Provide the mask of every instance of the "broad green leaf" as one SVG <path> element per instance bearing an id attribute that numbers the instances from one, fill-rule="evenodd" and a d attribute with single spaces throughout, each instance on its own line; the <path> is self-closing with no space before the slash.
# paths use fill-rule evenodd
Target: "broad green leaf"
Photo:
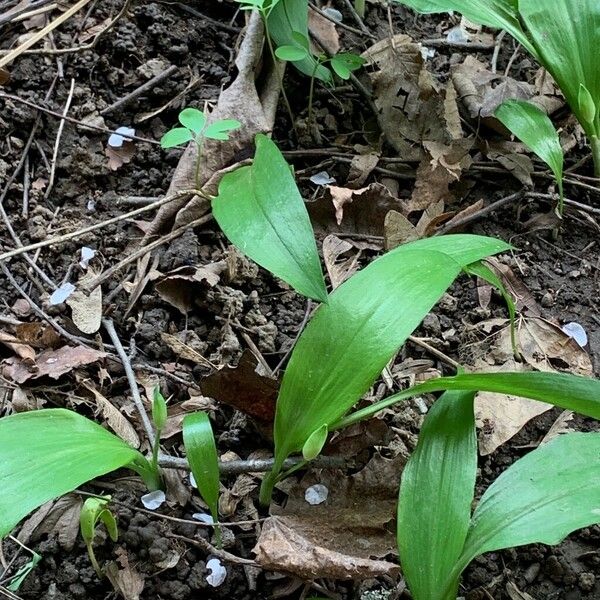
<path id="1" fill-rule="evenodd" d="M 197 135 L 201 133 L 206 124 L 206 115 L 201 111 L 194 108 L 186 108 L 180 112 L 178 119 L 182 125 Z"/>
<path id="2" fill-rule="evenodd" d="M 193 133 L 189 129 L 182 127 L 178 127 L 172 129 L 163 135 L 160 141 L 161 147 L 164 149 L 175 147 L 187 143 L 193 139 Z"/>
<path id="3" fill-rule="evenodd" d="M 283 378 L 277 405 L 274 431 L 276 462 L 279 466 L 290 453 L 300 450 L 310 435 L 325 424 L 330 425 L 342 417 L 370 387 L 393 355 L 427 314 L 467 264 L 509 248 L 505 243 L 494 239 L 468 235 L 452 235 L 420 240 L 400 247 L 384 255 L 350 278 L 330 295 L 328 304 L 320 307 L 298 340 Z"/>
<path id="4" fill-rule="evenodd" d="M 297 37 L 293 33 L 300 33 L 305 39 L 309 40 L 308 27 L 308 0 L 280 0 L 276 6 L 270 11 L 267 25 L 269 34 L 277 47 L 297 45 Z M 305 59 L 293 63 L 294 67 L 309 77 L 313 76 L 327 83 L 331 82 L 331 75 L 329 70 L 321 65 L 317 65 L 316 59 L 309 54 Z"/>
<path id="5" fill-rule="evenodd" d="M 486 552 L 533 543 L 557 544 L 573 531 L 600 522 L 600 433 L 570 433 L 558 437 L 521 458 L 502 474 L 495 481 L 485 492 L 474 513 L 462 556 L 457 569 L 461 570 L 475 557 Z"/>
<path id="6" fill-rule="evenodd" d="M 87 481 L 125 466 L 139 470 L 140 465 L 148 466 L 146 459 L 122 440 L 87 418 L 65 409 L 44 409 L 14 415 L 0 419 L 0 445 L 2 456 L 0 463 L 0 538 L 5 536 L 30 512 L 48 501 L 71 491 Z"/>
<path id="7" fill-rule="evenodd" d="M 302 48 L 295 46 L 288 45 L 278 47 L 275 51 L 276 56 L 281 60 L 293 62 L 305 59 L 307 56 L 307 52 Z"/>
<path id="8" fill-rule="evenodd" d="M 421 394 L 448 390 L 479 391 L 498 393 L 528 398 L 544 402 L 600 420 L 600 380 L 564 373 L 542 372 L 504 372 L 502 373 L 467 373 L 434 379 L 408 389 L 353 413 L 330 426 L 330 431 L 342 428 L 369 417 L 378 412 L 408 398 Z"/>
<path id="9" fill-rule="evenodd" d="M 521 25 L 519 18 L 519 7 L 523 0 L 519 4 L 518 0 L 394 0 L 406 5 L 419 12 L 426 13 L 434 13 L 455 11 L 463 15 L 470 21 L 494 28 L 504 29 L 526 48 L 533 56 L 537 57 L 537 52 Z"/>
<path id="10" fill-rule="evenodd" d="M 531 103 L 519 100 L 506 100 L 495 110 L 495 116 L 518 138 L 532 151 L 550 167 L 557 181 L 560 193 L 562 211 L 564 154 L 560 142 L 558 133 L 548 115 L 539 108 Z"/>
<path id="11" fill-rule="evenodd" d="M 107 496 L 102 498 L 96 497 L 87 498 L 81 510 L 80 517 L 80 530 L 82 538 L 86 544 L 92 544 L 95 536 L 96 527 L 99 522 L 104 523 L 111 540 L 116 542 L 118 539 L 118 529 L 116 521 L 112 513 L 108 507 L 111 497 Z"/>
<path id="12" fill-rule="evenodd" d="M 200 494 L 208 506 L 215 522 L 218 522 L 219 474 L 218 456 L 213 432 L 208 415 L 202 411 L 186 415 L 183 421 L 183 438 L 188 461 Z"/>
<path id="13" fill-rule="evenodd" d="M 600 101 L 600 71 L 598 67 L 598 43 L 600 39 L 600 3 L 596 0 L 519 0 L 519 11 L 535 45 L 542 65 L 548 70 L 557 83 L 588 136 L 597 135 L 599 130 L 599 120 L 597 114 L 594 123 L 587 122 L 579 106 L 580 84 L 584 85 L 597 106 Z"/>
<path id="14" fill-rule="evenodd" d="M 349 53 L 342 53 L 334 56 L 330 61 L 330 65 L 335 72 L 341 79 L 346 80 L 350 78 L 352 71 L 359 69 L 364 63 L 364 59 L 357 55 Z"/>
<path id="15" fill-rule="evenodd" d="M 251 259 L 288 283 L 303 295 L 323 302 L 327 302 L 327 294 L 313 231 L 305 206 L 288 165 L 275 144 L 264 135 L 257 135 L 256 140 L 256 153 L 252 166 L 244 167 L 224 176 L 219 187 L 219 195 L 213 202 L 213 213 L 217 222 L 229 240 Z"/>
<path id="16" fill-rule="evenodd" d="M 474 392 L 446 392 L 434 404 L 428 413 L 421 429 L 417 446 L 403 471 L 399 494 L 398 517 L 398 545 L 402 570 L 412 594 L 417 599 L 455 600 L 458 586 L 458 577 L 454 577 L 454 587 L 447 596 L 441 596 L 440 591 L 447 581 L 461 555 L 469 527 L 477 466 L 477 446 L 473 405 Z"/>
<path id="17" fill-rule="evenodd" d="M 229 132 L 237 129 L 241 127 L 241 123 L 234 119 L 225 119 L 214 122 L 206 127 L 203 132 L 203 137 L 223 141 L 229 140 Z"/>
<path id="18" fill-rule="evenodd" d="M 158 384 L 154 390 L 154 394 L 152 408 L 152 420 L 157 430 L 162 430 L 166 424 L 167 418 L 167 406 L 166 401 L 161 393 Z"/>

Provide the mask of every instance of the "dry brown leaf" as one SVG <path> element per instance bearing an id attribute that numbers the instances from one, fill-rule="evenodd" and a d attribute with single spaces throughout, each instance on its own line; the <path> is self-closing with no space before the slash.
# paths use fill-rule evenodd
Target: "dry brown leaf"
<path id="1" fill-rule="evenodd" d="M 192 491 L 190 486 L 184 481 L 189 475 L 187 472 L 175 469 L 162 469 L 162 475 L 166 485 L 166 495 L 169 500 L 175 500 L 180 506 L 185 507 L 192 498 Z M 162 434 L 160 439 L 163 439 Z"/>
<path id="2" fill-rule="evenodd" d="M 385 217 L 384 226 L 384 247 L 386 251 L 391 250 L 402 244 L 418 239 L 418 234 L 414 225 L 401 213 L 392 209 Z"/>
<path id="3" fill-rule="evenodd" d="M 111 170 L 117 170 L 125 164 L 130 163 L 135 153 L 135 143 L 131 140 L 124 140 L 122 146 L 118 147 L 114 147 L 107 144 L 105 150 L 105 154 L 108 159 L 108 165 Z"/>
<path id="4" fill-rule="evenodd" d="M 237 366 L 232 368 L 227 366 L 203 379 L 201 383 L 202 393 L 207 396 L 232 407 L 256 419 L 261 423 L 271 425 L 274 419 L 275 411 L 275 404 L 279 389 L 279 384 L 276 379 L 257 373 L 258 362 L 250 350 L 244 350 Z"/>
<path id="5" fill-rule="evenodd" d="M 209 368 L 215 368 L 215 366 L 198 351 L 191 346 L 187 344 L 177 336 L 163 332 L 162 331 L 161 336 L 162 341 L 166 343 L 176 355 L 179 358 L 193 362 Z M 190 332 L 182 332 L 178 335 L 189 336 Z"/>
<path id="6" fill-rule="evenodd" d="M 339 456 L 351 459 L 357 457 L 360 453 L 366 449 L 371 449 L 373 446 L 386 444 L 389 428 L 383 419 L 379 418 L 373 418 L 366 421 L 362 421 L 335 433 L 334 435 L 323 450 L 323 455 Z"/>
<path id="7" fill-rule="evenodd" d="M 0 85 L 6 85 L 10 80 L 10 74 L 8 70 L 2 67 L 0 67 Z"/>
<path id="8" fill-rule="evenodd" d="M 310 7 L 308 13 L 308 23 L 309 31 L 314 34 L 319 41 L 319 44 L 323 44 L 328 52 L 333 55 L 338 53 L 340 49 L 339 35 L 337 31 L 335 23 L 327 19 Z M 314 54 L 319 54 L 322 50 L 314 44 L 313 47 Z"/>
<path id="9" fill-rule="evenodd" d="M 21 317 L 25 317 L 29 316 L 32 312 L 32 308 L 29 302 L 23 298 L 19 298 L 15 302 L 11 308 L 11 310 L 16 316 Z"/>
<path id="10" fill-rule="evenodd" d="M 506 590 L 510 600 L 536 600 L 532 596 L 527 593 L 522 591 L 518 588 L 514 582 L 510 581 L 506 585 Z"/>
<path id="11" fill-rule="evenodd" d="M 219 499 L 219 513 L 224 517 L 230 517 L 235 514 L 238 506 L 243 499 L 251 494 L 258 486 L 257 480 L 253 476 L 246 474 L 241 474 L 236 479 L 232 487 L 221 492 Z"/>
<path id="12" fill-rule="evenodd" d="M 18 338 L 24 343 L 38 349 L 56 348 L 61 345 L 62 341 L 60 336 L 52 326 L 44 322 L 33 322 L 31 323 L 23 323 L 15 327 L 15 331 Z"/>
<path id="13" fill-rule="evenodd" d="M 350 165 L 350 169 L 346 185 L 350 188 L 355 189 L 363 185 L 374 169 L 377 165 L 380 157 L 379 153 L 373 152 L 365 154 L 360 154 L 353 157 Z"/>
<path id="14" fill-rule="evenodd" d="M 208 412 L 212 412 L 217 408 L 215 402 L 209 398 L 201 396 L 193 396 L 188 400 L 168 406 L 168 411 L 167 422 L 161 433 L 161 439 L 167 439 L 177 434 L 181 433 L 183 420 L 186 414 L 201 410 Z"/>
<path id="15" fill-rule="evenodd" d="M 351 241 L 343 240 L 332 234 L 327 236 L 323 241 L 323 258 L 332 285 L 332 289 L 336 289 L 340 285 L 354 273 L 358 270 L 359 265 L 358 260 L 361 254 L 361 250 L 356 248 Z M 351 253 L 345 258 L 342 256 Z"/>
<path id="16" fill-rule="evenodd" d="M 161 298 L 179 310 L 183 315 L 187 314 L 194 304 L 194 300 L 202 290 L 215 285 L 219 283 L 221 274 L 228 268 L 225 260 L 202 266 L 186 266 L 180 267 L 163 276 L 160 280 L 155 283 L 155 289 Z"/>
<path id="17" fill-rule="evenodd" d="M 6 332 L 0 331 L 0 343 L 2 344 L 11 350 L 21 359 L 29 364 L 33 364 L 35 362 L 36 354 L 34 349 L 30 346 L 24 343 L 17 337 Z"/>
<path id="18" fill-rule="evenodd" d="M 130 565 L 126 551 L 119 547 L 116 552 L 119 556 L 116 562 L 111 562 L 107 563 L 104 569 L 107 577 L 115 590 L 122 596 L 124 600 L 139 600 L 145 584 L 143 576 L 135 569 Z"/>
<path id="19" fill-rule="evenodd" d="M 397 561 L 391 562 L 379 559 L 396 552 L 395 534 L 391 525 L 395 517 L 399 481 L 402 468 L 408 457 L 402 454 L 393 459 L 387 459 L 377 455 L 357 474 L 344 478 L 338 471 L 324 471 L 318 479 L 312 474 L 308 474 L 301 483 L 292 487 L 286 508 L 272 507 L 272 516 L 265 521 L 261 534 L 254 549 L 259 563 L 266 568 L 286 571 L 305 579 L 325 578 L 340 579 L 366 578 L 398 574 Z M 304 496 L 306 488 L 319 482 L 328 488 L 330 494 L 324 503 L 314 506 L 308 504 Z"/>
<path id="20" fill-rule="evenodd" d="M 558 417 L 540 443 L 543 444 L 547 443 L 558 436 L 568 432 L 573 431 L 572 423 L 575 413 L 569 410 L 564 410 Z"/>
<path id="21" fill-rule="evenodd" d="M 64 346 L 56 350 L 45 350 L 39 354 L 32 365 L 27 365 L 25 361 L 17 358 L 10 358 L 5 361 L 3 374 L 13 381 L 20 384 L 32 379 L 37 379 L 47 376 L 53 379 L 57 379 L 63 375 L 78 367 L 94 363 L 105 357 L 105 353 L 80 345 L 78 346 Z"/>
<path id="22" fill-rule="evenodd" d="M 460 227 L 460 223 L 464 219 L 473 215 L 480 211 L 484 207 L 484 202 L 482 198 L 471 205 L 465 208 L 453 216 L 444 226 L 444 231 L 451 231 L 456 227 Z"/>
<path id="23" fill-rule="evenodd" d="M 66 303 L 71 309 L 73 323 L 82 333 L 90 335 L 99 331 L 101 325 L 102 311 L 102 291 L 101 286 L 97 286 L 89 295 L 78 289 L 67 298 Z M 79 281 L 78 287 L 83 287 L 90 283 L 98 276 L 91 268 Z"/>

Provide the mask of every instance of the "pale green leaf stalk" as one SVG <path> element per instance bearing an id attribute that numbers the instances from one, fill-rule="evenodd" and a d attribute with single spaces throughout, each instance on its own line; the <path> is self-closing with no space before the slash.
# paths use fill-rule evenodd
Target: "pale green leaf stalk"
<path id="1" fill-rule="evenodd" d="M 82 538 L 86 546 L 90 560 L 95 571 L 100 579 L 105 575 L 96 558 L 93 544 L 98 524 L 103 523 L 112 541 L 115 542 L 118 540 L 118 529 L 116 520 L 109 507 L 111 496 L 105 496 L 103 497 L 91 497 L 86 499 L 80 513 L 80 530 Z"/>
<path id="2" fill-rule="evenodd" d="M 213 432 L 208 415 L 204 411 L 186 415 L 183 421 L 183 437 L 188 461 L 199 492 L 209 508 L 215 525 L 215 534 L 217 545 L 221 548 L 221 532 L 219 524 L 218 506 L 220 479 L 217 450 Z"/>
<path id="3" fill-rule="evenodd" d="M 161 394 L 159 386 L 156 386 L 154 390 L 152 409 L 152 418 L 155 428 L 156 428 L 154 444 L 152 450 L 152 468 L 159 474 L 158 458 L 160 449 L 160 440 L 162 431 L 166 424 L 168 414 L 166 401 L 162 394 Z"/>
<path id="4" fill-rule="evenodd" d="M 496 109 L 495 116 L 519 139 L 532 151 L 549 166 L 555 177 L 559 190 L 559 197 L 558 214 L 562 217 L 564 200 L 563 183 L 564 155 L 558 133 L 548 115 L 536 106 L 529 102 L 518 100 L 507 100 Z"/>

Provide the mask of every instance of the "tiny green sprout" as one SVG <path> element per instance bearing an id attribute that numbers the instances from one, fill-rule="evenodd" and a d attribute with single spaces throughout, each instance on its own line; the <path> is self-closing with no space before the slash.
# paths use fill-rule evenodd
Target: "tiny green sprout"
<path id="1" fill-rule="evenodd" d="M 6 589 L 11 592 L 18 592 L 22 584 L 27 577 L 42 559 L 42 556 L 21 543 L 17 538 L 12 538 L 22 549 L 31 554 L 31 558 L 26 563 L 22 565 L 14 575 L 8 579 L 8 582 L 4 584 Z"/>
<path id="2" fill-rule="evenodd" d="M 205 139 L 212 139 L 221 141 L 225 141 L 229 140 L 229 132 L 237 129 L 241 127 L 241 123 L 234 119 L 225 119 L 219 120 L 207 125 L 207 117 L 203 111 L 193 108 L 186 108 L 180 112 L 178 119 L 180 123 L 184 127 L 177 127 L 173 128 L 163 135 L 160 141 L 161 147 L 165 149 L 171 148 L 185 144 L 191 141 L 195 142 L 198 152 L 196 163 L 195 182 L 198 190 L 200 188 L 199 173 L 203 143 Z"/>
<path id="3" fill-rule="evenodd" d="M 579 109 L 581 112 L 582 117 L 587 123 L 591 123 L 593 124 L 596 117 L 597 109 L 593 98 L 590 92 L 584 84 L 580 84 L 578 98 Z"/>
<path id="4" fill-rule="evenodd" d="M 104 523 L 106 529 L 112 541 L 116 542 L 118 538 L 118 530 L 116 520 L 108 506 L 112 496 L 104 496 L 102 497 L 91 497 L 86 500 L 81 510 L 80 517 L 80 531 L 88 552 L 89 557 L 93 567 L 99 578 L 102 578 L 104 574 L 96 558 L 93 545 L 97 527 L 99 523 Z"/>
<path id="5" fill-rule="evenodd" d="M 153 469 L 158 473 L 158 457 L 160 446 L 160 437 L 167 420 L 167 404 L 165 399 L 161 393 L 158 384 L 154 390 L 152 409 L 152 417 L 156 430 L 151 463 Z"/>

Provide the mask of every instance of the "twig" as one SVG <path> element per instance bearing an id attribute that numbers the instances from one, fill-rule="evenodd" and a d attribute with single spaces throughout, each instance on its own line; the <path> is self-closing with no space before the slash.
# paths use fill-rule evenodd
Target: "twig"
<path id="1" fill-rule="evenodd" d="M 181 235 L 188 229 L 202 225 L 212 220 L 213 216 L 211 213 L 197 219 L 180 227 L 155 241 L 140 248 L 101 274 L 88 284 L 81 287 L 83 292 L 90 293 L 104 281 L 116 273 L 124 267 L 140 258 L 157 248 L 175 239 Z"/>
<path id="2" fill-rule="evenodd" d="M 207 16 L 193 8 L 187 5 L 180 2 L 175 3 L 178 7 L 192 15 L 202 19 L 211 24 L 226 31 L 237 34 L 241 33 L 241 28 L 231 25 L 222 22 L 211 18 Z"/>
<path id="3" fill-rule="evenodd" d="M 363 36 L 363 35 L 375 40 L 377 38 L 367 30 L 361 30 L 338 21 L 333 18 L 328 14 L 321 9 L 315 4 L 313 2 L 309 2 L 310 8 L 327 20 L 334 23 L 337 26 L 353 33 Z"/>
<path id="4" fill-rule="evenodd" d="M 94 130 L 109 135 L 116 133 L 116 131 L 108 128 L 85 123 L 73 117 L 65 116 L 60 113 L 37 104 L 33 102 L 17 96 L 0 92 L 0 98 L 9 99 L 29 106 L 44 113 L 74 124 L 81 128 Z M 156 145 L 160 145 L 159 141 L 128 134 L 126 138 Z"/>
<path id="5" fill-rule="evenodd" d="M 24 14 L 33 10 L 34 9 L 45 6 L 46 5 L 53 1 L 51 0 L 36 0 L 28 4 L 24 5 L 20 3 L 12 9 L 10 9 L 0 16 L 0 26 L 4 23 L 9 22 L 15 20 Z"/>
<path id="6" fill-rule="evenodd" d="M 578 209 L 591 214 L 600 215 L 600 208 L 595 208 L 585 204 L 565 198 L 564 199 L 564 204 L 567 206 L 572 206 Z M 557 197 L 551 194 L 547 194 L 535 192 L 526 192 L 525 197 L 529 198 L 546 200 L 551 201 L 555 200 Z"/>
<path id="7" fill-rule="evenodd" d="M 468 50 L 479 50 L 477 51 L 491 50 L 494 48 L 494 44 L 477 42 L 468 42 L 450 41 L 445 38 L 436 38 L 434 39 L 424 40 L 420 43 L 426 47 L 444 47 Z"/>
<path id="8" fill-rule="evenodd" d="M 350 0 L 344 0 L 344 3 L 363 33 L 370 36 L 371 38 L 376 39 L 370 32 L 366 26 L 363 20 L 356 10 L 353 4 Z"/>
<path id="9" fill-rule="evenodd" d="M 23 179 L 23 194 L 22 211 L 22 215 L 23 219 L 28 219 L 29 215 L 29 190 L 30 182 L 29 159 L 28 154 L 26 154 L 25 157 Z"/>
<path id="10" fill-rule="evenodd" d="M 20 247 L 4 253 L 0 255 L 0 261 L 4 261 L 29 251 L 64 243 L 80 236 L 111 225 L 120 221 L 125 220 L 156 208 L 184 196 L 191 196 L 199 194 L 197 190 L 180 190 L 174 194 L 165 197 L 154 202 L 118 216 L 73 232 L 54 237 L 49 239 L 25 246 Z"/>
<path id="11" fill-rule="evenodd" d="M 418 346 L 422 348 L 442 361 L 456 369 L 460 369 L 462 366 L 461 364 L 440 351 L 423 340 L 423 339 L 412 336 L 407 337 L 409 341 Z"/>
<path id="12" fill-rule="evenodd" d="M 169 77 L 177 71 L 179 67 L 175 65 L 171 65 L 168 69 L 157 75 L 111 105 L 100 111 L 100 115 L 104 116 L 118 109 L 151 89 Z"/>
<path id="13" fill-rule="evenodd" d="M 153 447 L 155 442 L 155 433 L 143 403 L 135 377 L 131 363 L 124 349 L 116 331 L 112 319 L 102 319 L 102 323 L 115 347 L 117 353 L 124 368 L 132 395 L 132 398 L 137 409 L 151 447 Z"/>
<path id="14" fill-rule="evenodd" d="M 54 146 L 51 162 L 51 171 L 50 171 L 48 184 L 44 195 L 44 199 L 47 200 L 53 188 L 60 144 L 65 121 L 64 119 L 69 111 L 73 96 L 75 83 L 75 79 L 72 77 L 69 92 L 63 111 L 61 121 L 60 121 Z"/>
<path id="15" fill-rule="evenodd" d="M 165 535 L 169 538 L 180 540 L 192 545 L 199 547 L 209 555 L 213 555 L 223 560 L 231 563 L 256 567 L 260 567 L 262 566 L 252 560 L 239 557 L 221 549 L 218 549 L 202 538 L 191 538 L 167 532 Z"/>
<path id="16" fill-rule="evenodd" d="M 222 475 L 235 475 L 245 473 L 256 473 L 267 472 L 271 470 L 274 463 L 274 459 L 252 459 L 248 460 L 219 461 L 219 470 Z M 311 467 L 328 469 L 349 467 L 353 464 L 344 458 L 335 456 L 320 456 L 309 463 Z M 190 469 L 187 459 L 183 458 L 162 455 L 158 458 L 160 467 L 179 469 L 189 471 Z M 306 462 L 303 457 L 293 457 L 286 459 L 283 468 L 286 470 Z"/>

